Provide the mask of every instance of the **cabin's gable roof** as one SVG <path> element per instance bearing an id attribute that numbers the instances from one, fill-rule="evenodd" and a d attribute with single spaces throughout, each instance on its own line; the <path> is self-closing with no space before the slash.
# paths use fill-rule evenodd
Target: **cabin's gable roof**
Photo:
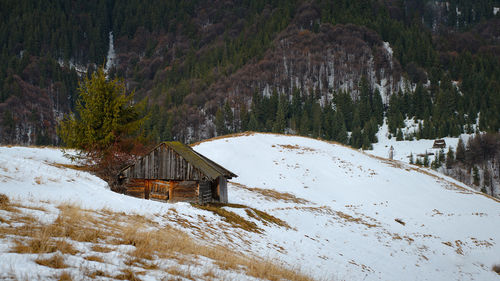
<path id="1" fill-rule="evenodd" d="M 223 176 L 227 178 L 237 177 L 238 176 L 226 169 L 204 156 L 200 154 L 195 151 L 190 147 L 180 142 L 176 141 L 172 141 L 168 142 L 164 142 L 159 145 L 164 145 L 174 150 L 178 154 L 183 157 L 186 161 L 192 164 L 193 166 L 212 179 L 214 179 L 220 176 Z"/>
<path id="2" fill-rule="evenodd" d="M 144 165 L 143 159 L 151 159 L 152 154 L 159 149 L 169 149 L 182 158 L 185 162 L 189 163 L 192 168 L 198 172 L 195 176 L 189 172 L 185 175 L 192 175 L 193 179 L 201 177 L 196 175 L 202 175 L 213 180 L 221 176 L 229 179 L 233 177 L 237 177 L 237 175 L 219 165 L 206 157 L 195 151 L 189 146 L 177 141 L 171 141 L 167 142 L 163 142 L 154 147 L 152 150 L 139 159 L 134 163 L 122 169 L 119 174 L 122 177 L 131 177 L 135 178 L 152 177 L 159 179 L 178 179 L 179 174 L 168 172 L 155 172 L 150 174 L 146 171 L 142 171 L 145 167 L 137 166 L 141 172 L 135 172 L 136 165 Z M 183 179 L 185 176 L 181 176 Z"/>

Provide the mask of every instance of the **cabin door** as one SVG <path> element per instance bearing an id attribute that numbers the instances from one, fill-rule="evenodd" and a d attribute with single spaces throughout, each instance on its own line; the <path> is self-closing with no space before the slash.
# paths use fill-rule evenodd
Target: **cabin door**
<path id="1" fill-rule="evenodd" d="M 210 203 L 212 200 L 212 193 L 210 183 L 209 181 L 200 181 L 199 184 L 199 204 L 203 204 Z"/>

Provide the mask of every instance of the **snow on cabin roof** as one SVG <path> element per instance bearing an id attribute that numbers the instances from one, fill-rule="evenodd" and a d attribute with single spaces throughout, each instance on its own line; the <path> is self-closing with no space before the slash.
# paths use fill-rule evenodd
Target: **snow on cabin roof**
<path id="1" fill-rule="evenodd" d="M 206 157 L 195 151 L 189 146 L 180 142 L 176 141 L 169 141 L 160 143 L 144 156 L 133 164 L 127 166 L 121 170 L 119 174 L 124 174 L 128 169 L 132 170 L 134 166 L 141 163 L 141 159 L 155 151 L 159 146 L 165 146 L 171 149 L 196 168 L 202 173 L 211 179 L 215 179 L 220 176 L 223 176 L 230 179 L 230 178 L 237 177 L 237 175 L 228 170 L 211 160 Z"/>

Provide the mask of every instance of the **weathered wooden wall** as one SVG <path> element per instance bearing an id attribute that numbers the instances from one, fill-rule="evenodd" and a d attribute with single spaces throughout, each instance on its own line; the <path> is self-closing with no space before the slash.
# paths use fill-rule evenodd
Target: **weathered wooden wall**
<path id="1" fill-rule="evenodd" d="M 176 182 L 170 186 L 169 193 L 170 195 L 169 202 L 187 202 L 198 203 L 199 199 L 198 184 L 196 181 L 179 181 L 181 182 Z"/>
<path id="2" fill-rule="evenodd" d="M 146 180 L 142 179 L 130 179 L 126 186 L 127 189 L 126 194 L 132 196 L 140 198 L 145 198 L 145 196 Z"/>
<path id="3" fill-rule="evenodd" d="M 123 177 L 134 179 L 166 179 L 179 181 L 186 180 L 201 180 L 204 178 L 204 174 L 172 149 L 168 146 L 160 145 L 151 152 L 139 160 L 132 166 L 122 171 Z"/>
<path id="4" fill-rule="evenodd" d="M 209 187 L 207 192 L 206 186 L 209 186 L 209 182 L 203 182 L 202 187 L 202 192 L 200 193 L 198 181 L 172 181 L 154 180 L 134 179 L 130 179 L 126 186 L 127 190 L 126 194 L 140 198 L 149 199 L 167 202 L 188 202 L 204 204 L 212 201 L 212 195 Z"/>
<path id="5" fill-rule="evenodd" d="M 226 178 L 221 176 L 221 177 L 218 178 L 218 185 L 219 195 L 219 199 L 221 203 L 228 203 L 228 199 L 227 184 L 227 180 Z"/>

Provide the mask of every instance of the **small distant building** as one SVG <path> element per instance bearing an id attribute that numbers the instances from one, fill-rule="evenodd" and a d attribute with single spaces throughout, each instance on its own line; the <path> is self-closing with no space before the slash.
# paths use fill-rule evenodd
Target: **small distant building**
<path id="1" fill-rule="evenodd" d="M 201 204 L 215 202 L 228 203 L 227 186 L 227 180 L 238 176 L 209 159 L 193 150 L 192 148 L 179 142 L 171 141 L 173 142 L 163 142 L 133 164 L 128 166 L 121 170 L 118 176 L 119 182 L 125 186 L 126 190 L 126 194 L 140 198 L 156 200 L 167 202 L 189 202 Z"/>
<path id="2" fill-rule="evenodd" d="M 436 139 L 433 144 L 433 145 L 432 149 L 433 148 L 439 149 L 444 148 L 446 147 L 446 143 L 444 139 Z"/>

